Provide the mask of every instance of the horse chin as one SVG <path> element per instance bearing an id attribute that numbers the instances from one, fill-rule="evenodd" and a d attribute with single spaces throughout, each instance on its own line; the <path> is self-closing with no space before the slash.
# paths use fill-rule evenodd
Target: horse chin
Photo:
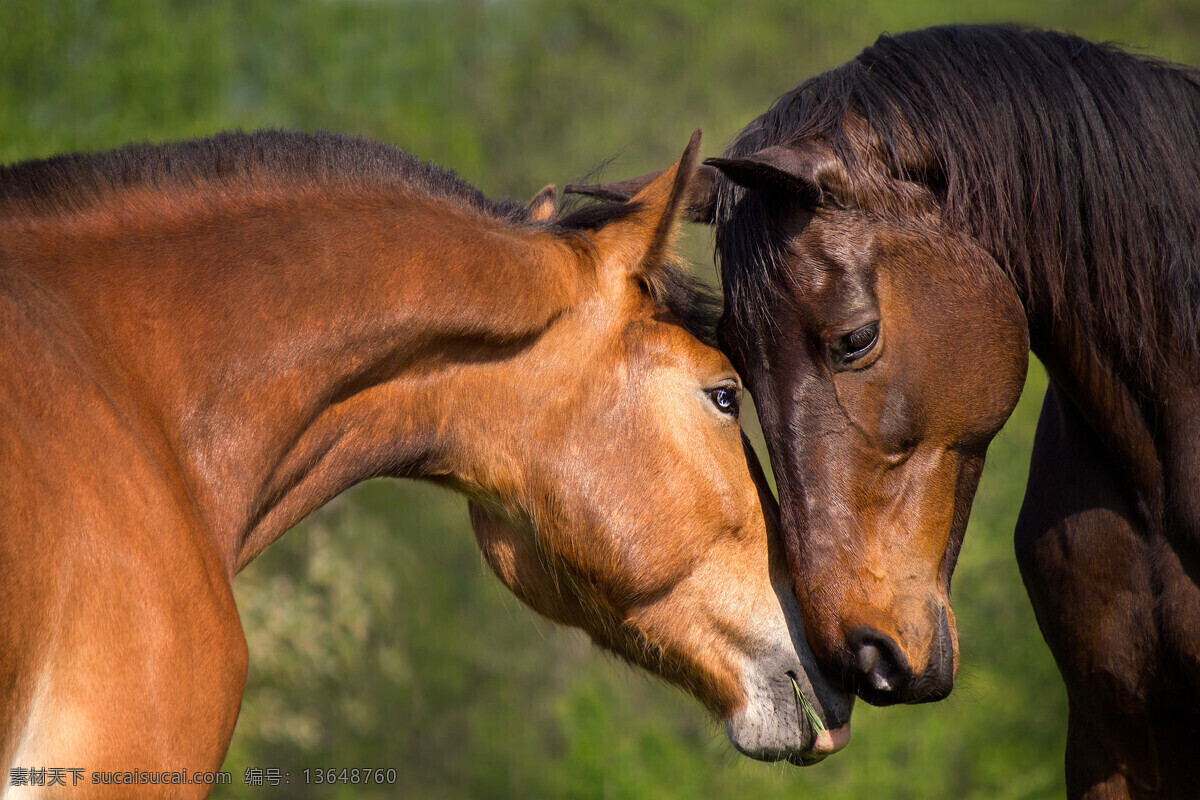
<path id="1" fill-rule="evenodd" d="M 777 592 L 788 627 L 777 634 L 787 641 L 780 641 L 747 664 L 741 679 L 747 702 L 725 720 L 726 735 L 736 750 L 752 758 L 765 761 L 785 760 L 798 765 L 813 764 L 843 748 L 849 741 L 854 696 L 826 680 L 820 671 L 805 637 L 796 602 L 790 591 L 781 589 Z M 818 718 L 819 726 L 812 723 L 810 713 Z"/>
<path id="2" fill-rule="evenodd" d="M 746 756 L 763 761 L 773 762 L 785 760 L 799 766 L 813 765 L 846 746 L 850 738 L 850 714 L 854 697 L 828 688 L 822 692 L 825 702 L 819 701 L 805 673 L 789 671 L 773 675 L 756 675 L 747 703 L 724 721 L 726 734 L 733 747 Z M 822 729 L 817 729 L 811 721 L 796 694 L 797 687 L 804 693 L 810 707 L 820 720 Z"/>

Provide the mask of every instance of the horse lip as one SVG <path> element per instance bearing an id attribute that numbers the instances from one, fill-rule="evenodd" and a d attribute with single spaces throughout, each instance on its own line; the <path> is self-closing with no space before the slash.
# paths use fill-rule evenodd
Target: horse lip
<path id="1" fill-rule="evenodd" d="M 752 692 L 751 702 L 724 720 L 726 732 L 731 744 L 744 755 L 761 761 L 786 761 L 798 766 L 807 766 L 818 762 L 844 748 L 850 740 L 850 714 L 853 704 L 853 696 L 829 687 L 833 691 L 817 694 L 811 685 L 812 677 L 797 664 L 796 671 L 787 670 L 783 681 L 776 675 L 759 684 L 760 692 Z M 821 719 L 815 726 L 795 696 L 797 673 L 805 675 L 801 680 L 808 685 L 801 689 L 815 706 Z M 826 706 L 822 700 L 833 700 L 833 706 Z"/>
<path id="2" fill-rule="evenodd" d="M 851 737 L 851 727 L 849 721 L 846 724 L 836 729 L 819 731 L 816 736 L 810 748 L 788 758 L 789 762 L 798 766 L 811 766 L 821 762 L 831 755 L 846 747 Z"/>
<path id="3" fill-rule="evenodd" d="M 849 743 L 851 736 L 851 725 L 848 721 L 846 724 L 836 729 L 819 731 L 810 752 L 823 758 L 841 750 Z"/>

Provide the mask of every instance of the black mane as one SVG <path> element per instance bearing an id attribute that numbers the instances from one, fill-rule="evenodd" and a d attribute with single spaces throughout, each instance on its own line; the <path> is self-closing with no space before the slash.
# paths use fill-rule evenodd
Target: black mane
<path id="1" fill-rule="evenodd" d="M 1151 371 L 1163 355 L 1161 334 L 1185 338 L 1196 349 L 1200 320 L 1200 72 L 1064 34 L 997 26 L 946 26 L 881 38 L 851 62 L 804 82 L 749 126 L 727 151 L 727 158 L 743 157 L 765 147 L 811 136 L 827 137 L 852 172 L 863 169 L 865 159 L 845 121 L 853 114 L 867 121 L 871 147 L 881 150 L 894 177 L 926 183 L 942 197 L 944 220 L 977 237 L 1011 276 L 1031 313 L 1050 319 L 1073 315 L 1088 335 L 1101 337 L 1122 352 L 1132 368 Z M 761 212 L 738 208 L 743 192 L 724 179 L 719 194 L 717 246 L 734 316 L 763 318 L 762 300 L 781 256 Z M 914 164 L 914 148 L 933 157 Z"/>
<path id="2" fill-rule="evenodd" d="M 246 179 L 355 183 L 368 186 L 395 185 L 454 200 L 504 220 L 523 221 L 528 217 L 523 205 L 512 201 L 494 202 L 450 171 L 422 160 L 397 148 L 365 139 L 323 132 L 313 133 L 268 130 L 251 133 L 229 132 L 207 138 L 167 144 L 135 144 L 104 152 L 63 155 L 0 167 L 0 213 L 13 209 L 35 214 L 66 213 L 93 207 L 108 195 L 128 188 L 145 187 L 164 189 Z"/>

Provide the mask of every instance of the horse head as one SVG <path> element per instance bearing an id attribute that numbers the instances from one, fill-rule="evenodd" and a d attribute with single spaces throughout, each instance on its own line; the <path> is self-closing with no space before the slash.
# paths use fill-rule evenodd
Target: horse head
<path id="1" fill-rule="evenodd" d="M 851 677 L 851 686 L 866 700 L 882 704 L 940 699 L 950 693 L 958 664 L 957 638 L 949 586 L 988 444 L 1013 410 L 1024 382 L 1029 343 L 1023 310 L 1009 281 L 981 245 L 942 222 L 935 194 L 923 185 L 890 177 L 876 166 L 861 175 L 847 167 L 824 141 L 810 140 L 768 147 L 741 157 L 710 161 L 731 180 L 719 234 L 723 271 L 737 295 L 721 325 L 721 341 L 756 397 L 781 494 L 783 524 L 798 595 L 816 652 L 825 668 Z"/>
<path id="2" fill-rule="evenodd" d="M 476 495 L 471 517 L 482 552 L 494 571 L 524 602 L 551 619 L 584 629 L 596 643 L 686 689 L 723 720 L 734 747 L 756 758 L 808 763 L 842 747 L 848 738 L 849 698 L 824 680 L 811 657 L 778 534 L 774 500 L 739 426 L 740 381 L 725 355 L 694 335 L 702 299 L 675 265 L 669 248 L 695 175 L 699 140 L 695 137 L 679 163 L 642 188 L 625 204 L 583 212 L 556 222 L 581 270 L 595 278 L 579 302 L 532 347 L 529 362 L 537 371 L 511 373 L 510 401 L 528 408 L 529 426 L 513 430 L 504 448 L 521 461 L 519 489 L 500 501 Z"/>

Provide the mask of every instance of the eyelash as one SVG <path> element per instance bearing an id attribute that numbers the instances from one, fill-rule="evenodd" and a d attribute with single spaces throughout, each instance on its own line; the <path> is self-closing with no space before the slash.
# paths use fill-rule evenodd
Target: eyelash
<path id="1" fill-rule="evenodd" d="M 843 365 L 848 365 L 864 356 L 872 350 L 878 341 L 879 327 L 879 321 L 874 321 L 858 328 L 841 337 L 837 343 L 833 354 L 836 361 Z"/>

